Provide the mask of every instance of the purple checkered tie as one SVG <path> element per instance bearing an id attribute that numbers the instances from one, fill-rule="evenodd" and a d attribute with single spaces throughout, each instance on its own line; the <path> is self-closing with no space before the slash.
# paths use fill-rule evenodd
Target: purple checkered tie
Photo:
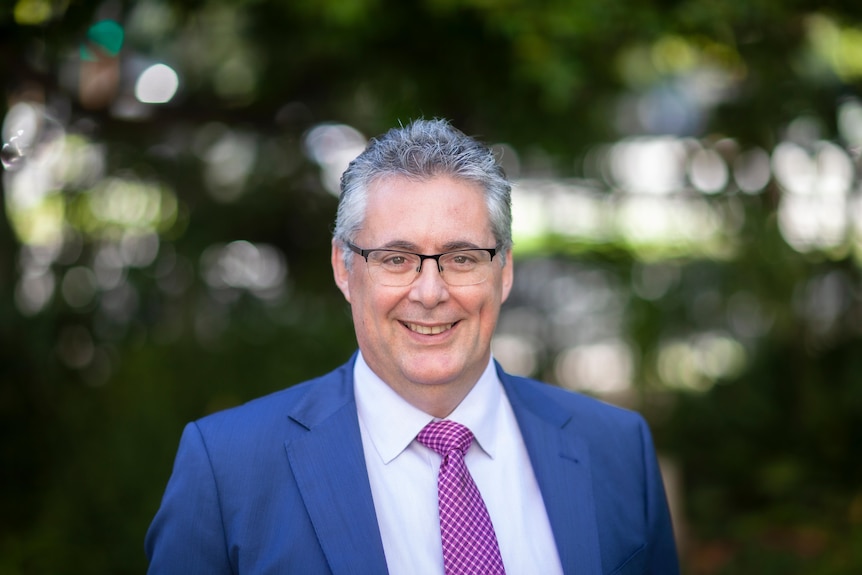
<path id="1" fill-rule="evenodd" d="M 438 476 L 438 502 L 445 575 L 503 575 L 505 571 L 491 520 L 480 494 L 464 462 L 464 457 L 473 440 L 473 433 L 463 425 L 447 420 L 430 422 L 418 435 L 418 441 L 443 456 Z"/>

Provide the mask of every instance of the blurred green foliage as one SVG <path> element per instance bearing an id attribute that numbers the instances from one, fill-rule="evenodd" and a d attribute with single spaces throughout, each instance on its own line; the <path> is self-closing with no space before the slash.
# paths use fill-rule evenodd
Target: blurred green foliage
<path id="1" fill-rule="evenodd" d="M 159 261 L 124 272 L 136 302 L 121 322 L 105 314 L 109 290 L 83 305 L 70 305 L 61 295 L 70 270 L 91 265 L 116 230 L 83 233 L 83 200 L 101 181 L 78 183 L 59 190 L 69 206 L 64 225 L 77 229 L 78 253 L 55 258 L 56 292 L 43 308 L 26 314 L 16 293 L 31 253 L 14 231 L 9 170 L 0 211 L 0 574 L 138 573 L 144 570 L 143 537 L 167 480 L 182 425 L 195 418 L 315 376 L 344 362 L 355 348 L 349 312 L 329 272 L 329 231 L 337 202 L 320 181 L 321 168 L 309 160 L 304 138 L 315 125 L 337 121 L 371 136 L 414 117 L 447 117 L 467 133 L 517 149 L 523 177 L 589 178 L 587 158 L 597 147 L 638 133 L 625 126 L 625 99 L 671 84 L 698 69 L 718 70 L 725 83 L 711 89 L 715 99 L 675 135 L 773 149 L 802 117 L 824 139 L 849 148 L 855 172 L 851 198 L 858 201 L 858 142 L 839 133 L 839 105 L 858 96 L 862 69 L 862 9 L 857 2 L 755 0 L 747 2 L 669 1 L 381 0 L 122 2 L 19 0 L 0 16 L 0 76 L 4 81 L 4 116 L 18 101 L 41 101 L 67 130 L 104 149 L 103 175 L 165 185 L 177 199 L 176 219 L 159 233 Z M 782 237 L 777 207 L 785 190 L 773 179 L 762 193 L 747 195 L 727 189 L 707 201 L 737 224 L 713 256 L 674 245 L 655 253 L 620 239 L 584 241 L 553 233 L 523 244 L 517 286 L 507 309 L 531 309 L 549 326 L 561 312 L 544 308 L 534 285 L 541 271 L 556 266 L 579 277 L 602 278 L 599 289 L 621 294 L 624 336 L 636 351 L 635 398 L 625 400 L 650 418 L 661 451 L 680 471 L 684 563 L 688 574 L 844 574 L 862 570 L 862 297 L 858 229 L 836 247 L 800 252 Z M 88 73 L 76 58 L 93 24 L 111 18 L 126 28 L 119 62 L 166 61 L 181 72 L 178 98 L 149 115 L 133 117 L 81 92 Z M 745 367 L 692 390 L 667 385 L 658 359 L 664 342 L 726 327 L 727 309 L 751 299 L 765 328 L 745 341 Z M 285 293 L 272 300 L 246 289 L 216 289 L 204 280 L 207 249 L 239 240 L 276 247 L 286 257 Z M 213 193 L 212 166 L 233 160 L 205 155 L 224 136 L 248 135 L 255 162 L 231 200 Z M 675 278 L 661 294 L 645 297 L 635 286 L 654 268 Z M 170 259 L 187 265 L 183 289 L 167 290 L 159 264 Z M 532 373 L 554 382 L 556 349 L 547 343 Z M 100 361 L 77 366 L 74 346 L 87 341 Z M 116 88 L 122 96 L 134 67 L 128 67 Z"/>

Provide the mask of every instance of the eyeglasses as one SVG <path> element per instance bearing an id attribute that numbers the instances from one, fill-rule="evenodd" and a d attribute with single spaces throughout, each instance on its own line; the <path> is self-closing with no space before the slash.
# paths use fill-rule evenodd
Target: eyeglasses
<path id="1" fill-rule="evenodd" d="M 450 286 L 466 286 L 479 284 L 487 280 L 491 273 L 491 261 L 500 248 L 461 249 L 434 255 L 427 255 L 397 250 L 383 249 L 362 249 L 351 243 L 346 241 L 347 248 L 365 258 L 370 276 L 375 283 L 391 287 L 404 287 L 412 284 L 421 272 L 422 266 L 426 259 L 434 259 L 442 279 Z"/>

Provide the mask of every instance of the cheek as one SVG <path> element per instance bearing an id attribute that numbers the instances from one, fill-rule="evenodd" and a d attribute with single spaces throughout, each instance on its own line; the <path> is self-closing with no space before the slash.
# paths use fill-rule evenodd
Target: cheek
<path id="1" fill-rule="evenodd" d="M 500 307 L 502 299 L 502 294 L 496 290 L 489 294 L 485 294 L 485 296 L 477 301 L 475 309 L 480 316 L 483 330 L 488 330 L 492 331 L 495 329 L 499 314 Z"/>
<path id="2" fill-rule="evenodd" d="M 391 312 L 397 304 L 398 300 L 384 293 L 372 292 L 363 289 L 361 297 L 355 298 L 353 307 L 354 322 L 361 322 L 364 329 L 377 332 L 385 328 Z"/>

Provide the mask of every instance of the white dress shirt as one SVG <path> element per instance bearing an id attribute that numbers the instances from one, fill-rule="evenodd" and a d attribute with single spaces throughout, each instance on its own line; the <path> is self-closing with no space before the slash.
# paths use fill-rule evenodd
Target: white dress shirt
<path id="1" fill-rule="evenodd" d="M 435 418 L 412 406 L 385 384 L 369 367 L 360 353 L 354 367 L 354 386 L 365 459 L 386 560 L 390 575 L 440 575 L 444 573 L 437 501 L 437 477 L 442 456 L 414 440 L 420 430 Z M 562 569 L 545 508 L 514 413 L 498 378 L 492 360 L 475 386 L 456 409 L 446 418 L 467 426 L 476 437 L 465 457 L 466 464 L 484 500 L 493 524 L 507 575 L 562 575 Z"/>

